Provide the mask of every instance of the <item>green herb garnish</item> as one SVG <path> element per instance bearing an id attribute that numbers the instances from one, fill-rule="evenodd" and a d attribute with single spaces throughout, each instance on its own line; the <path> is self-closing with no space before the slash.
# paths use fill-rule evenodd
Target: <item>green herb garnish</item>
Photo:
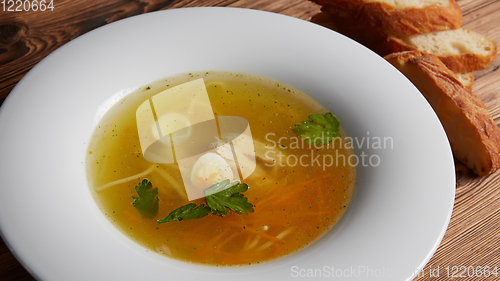
<path id="1" fill-rule="evenodd" d="M 333 141 L 333 139 L 340 137 L 339 127 L 340 123 L 333 114 L 327 113 L 323 115 L 319 114 L 312 114 L 307 117 L 311 120 L 306 121 L 296 124 L 292 131 L 297 135 L 307 139 L 306 143 L 316 145 L 324 144 L 328 144 Z"/>
<path id="2" fill-rule="evenodd" d="M 132 204 L 143 216 L 148 217 L 152 217 L 157 215 L 159 207 L 158 189 L 156 188 L 152 189 L 152 184 L 149 180 L 145 179 L 137 186 L 134 187 L 139 196 L 132 196 L 134 201 Z"/>
<path id="3" fill-rule="evenodd" d="M 244 183 L 234 182 L 230 184 L 230 180 L 227 179 L 219 183 L 215 184 L 204 190 L 206 204 L 211 208 L 211 212 L 214 214 L 227 215 L 227 207 L 238 214 L 246 214 L 250 213 L 254 211 L 253 205 L 247 201 L 249 200 L 240 192 L 244 192 L 248 190 L 248 185 Z"/>
<path id="4" fill-rule="evenodd" d="M 210 213 L 211 209 L 203 204 L 197 207 L 195 203 L 190 203 L 183 206 L 173 211 L 166 217 L 162 219 L 158 220 L 158 223 L 165 223 L 173 221 L 178 221 L 190 219 L 194 219 L 201 218 L 206 216 Z"/>
<path id="5" fill-rule="evenodd" d="M 166 218 L 157 221 L 160 223 L 165 223 L 167 222 L 201 218 L 205 216 L 210 212 L 215 215 L 227 215 L 227 210 L 228 208 L 238 214 L 246 214 L 254 212 L 253 206 L 242 193 L 248 190 L 248 185 L 243 183 L 236 182 L 230 183 L 230 180 L 227 179 L 215 184 L 204 190 L 206 206 L 203 204 L 197 207 L 195 203 L 190 203 L 180 207 L 171 212 Z"/>

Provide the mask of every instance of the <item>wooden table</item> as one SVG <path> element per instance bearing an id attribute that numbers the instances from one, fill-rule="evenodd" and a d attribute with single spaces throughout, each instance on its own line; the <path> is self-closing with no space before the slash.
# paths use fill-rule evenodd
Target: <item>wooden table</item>
<path id="1" fill-rule="evenodd" d="M 305 0 L 176 0 L 142 0 L 138 1 L 116 0 L 54 0 L 54 9 L 50 12 L 5 12 L 0 5 L 0 105 L 20 79 L 39 61 L 65 43 L 91 30 L 111 22 L 135 15 L 165 9 L 200 6 L 218 6 L 241 7 L 273 12 L 308 20 L 319 11 L 319 6 Z M 454 210 L 448 229 L 442 242 L 437 251 L 424 270 L 424 276 L 414 280 L 453 280 L 443 273 L 445 267 L 459 266 L 472 267 L 483 266 L 498 267 L 499 274 L 497 280 L 500 280 L 500 210 L 500 171 L 486 177 L 477 177 L 461 163 L 456 163 L 457 186 Z M 458 0 L 464 14 L 464 26 L 491 38 L 500 44 L 500 0 Z M 492 66 L 485 70 L 475 73 L 474 91 L 486 105 L 497 124 L 500 123 L 500 56 L 497 57 Z M 34 280 L 16 260 L 0 239 L 0 280 Z M 441 267 L 440 278 L 429 278 L 429 268 L 434 268 Z M 483 278 L 465 277 L 457 280 L 483 280 Z M 486 280 L 495 280 L 494 276 Z"/>

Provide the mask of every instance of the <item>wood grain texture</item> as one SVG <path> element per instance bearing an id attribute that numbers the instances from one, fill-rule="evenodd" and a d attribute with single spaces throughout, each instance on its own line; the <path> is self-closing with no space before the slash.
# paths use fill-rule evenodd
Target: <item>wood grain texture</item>
<path id="1" fill-rule="evenodd" d="M 106 0 L 91 1 L 87 0 L 54 0 L 55 8 L 53 12 L 4 12 L 0 10 L 0 105 L 16 84 L 35 64 L 62 45 L 91 30 L 111 22 L 131 16 L 154 11 L 173 8 L 204 6 L 222 6 L 250 8 L 283 14 L 307 20 L 313 15 L 319 12 L 319 6 L 305 0 L 219 0 Z M 423 270 L 423 275 L 414 280 L 500 280 L 500 275 L 496 278 L 479 278 L 475 277 L 453 278 L 446 276 L 444 268 L 448 266 L 481 266 L 500 267 L 500 171 L 486 177 L 477 177 L 461 163 L 456 162 L 457 187 L 454 210 L 448 229 L 440 246 L 430 261 Z M 500 43 L 500 0 L 457 0 L 464 14 L 464 27 L 474 30 Z M 498 126 L 500 122 L 500 56 L 497 56 L 492 66 L 485 70 L 475 73 L 475 80 L 473 90 L 485 104 Z M 0 280 L 34 280 L 15 259 L 6 246 L 0 240 Z M 435 269 L 440 266 L 440 277 L 429 277 L 430 268 Z"/>
<path id="2" fill-rule="evenodd" d="M 8 12 L 0 11 L 0 73 L 2 74 L 0 82 L 0 105 L 19 80 L 39 61 L 62 45 L 87 32 L 103 25 L 128 17 L 144 13 L 172 8 L 206 6 L 219 6 L 242 7 L 267 11 L 298 17 L 306 20 L 319 11 L 319 7 L 311 2 L 301 0 L 279 1 L 206 1 L 142 0 L 118 0 L 98 1 L 80 0 L 74 1 L 64 0 L 56 1 L 54 11 L 36 12 Z"/>

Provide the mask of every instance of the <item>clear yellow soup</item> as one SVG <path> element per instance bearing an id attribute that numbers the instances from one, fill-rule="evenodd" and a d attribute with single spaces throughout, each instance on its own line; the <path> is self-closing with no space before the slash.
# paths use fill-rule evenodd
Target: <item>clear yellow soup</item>
<path id="1" fill-rule="evenodd" d="M 325 114 L 327 110 L 311 98 L 290 87 L 263 77 L 225 72 L 200 72 L 180 75 L 152 83 L 129 95 L 115 105 L 102 119 L 91 140 L 87 161 L 87 167 L 91 192 L 102 211 L 116 227 L 133 240 L 147 248 L 172 258 L 188 262 L 220 266 L 245 265 L 269 261 L 295 252 L 318 240 L 340 219 L 350 201 L 355 183 L 355 168 L 344 162 L 353 152 L 341 145 L 346 135 L 329 145 L 318 148 L 308 145 L 291 131 L 294 125 L 308 119 L 309 114 Z M 215 116 L 239 116 L 247 119 L 253 137 L 257 168 L 244 182 L 250 187 L 244 194 L 254 206 L 254 212 L 247 215 L 238 215 L 231 211 L 225 216 L 209 215 L 203 218 L 158 224 L 157 220 L 166 217 L 171 211 L 190 202 L 182 191 L 183 183 L 177 164 L 158 164 L 149 162 L 143 157 L 139 140 L 136 119 L 136 110 L 144 101 L 165 89 L 203 77 Z M 159 204 L 158 216 L 151 218 L 143 217 L 132 204 L 132 196 L 138 196 L 134 187 L 144 179 L 149 179 L 158 190 Z M 191 201 L 199 205 L 204 203 L 204 198 Z"/>

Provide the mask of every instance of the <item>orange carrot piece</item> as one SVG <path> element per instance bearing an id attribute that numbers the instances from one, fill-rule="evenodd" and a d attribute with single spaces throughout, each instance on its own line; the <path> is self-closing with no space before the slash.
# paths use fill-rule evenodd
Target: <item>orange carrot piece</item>
<path id="1" fill-rule="evenodd" d="M 224 234 L 225 233 L 221 233 L 209 241 L 206 242 L 204 247 L 199 249 L 194 256 L 197 257 L 198 257 L 202 256 L 206 254 L 212 249 L 214 249 L 215 244 Z"/>
<path id="2" fill-rule="evenodd" d="M 127 210 L 124 210 L 124 212 L 130 219 L 134 221 L 135 224 L 141 223 L 141 219 L 136 215 Z"/>

